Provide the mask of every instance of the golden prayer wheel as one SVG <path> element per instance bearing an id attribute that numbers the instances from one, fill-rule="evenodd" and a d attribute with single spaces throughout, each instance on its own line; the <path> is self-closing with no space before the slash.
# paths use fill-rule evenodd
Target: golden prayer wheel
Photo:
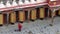
<path id="1" fill-rule="evenodd" d="M 39 8 L 39 17 L 42 21 L 45 17 L 45 8 Z"/>
<path id="2" fill-rule="evenodd" d="M 33 21 L 36 20 L 37 16 L 36 18 L 36 9 L 32 9 L 31 12 L 31 16 L 30 14 L 31 17 L 32 22 Z"/>
<path id="3" fill-rule="evenodd" d="M 10 15 L 10 23 L 13 24 L 16 22 L 16 13 L 15 12 L 11 12 Z"/>
<path id="4" fill-rule="evenodd" d="M 3 14 L 0 14 L 0 26 L 2 26 L 4 21 L 3 18 Z"/>
<path id="5" fill-rule="evenodd" d="M 23 23 L 25 20 L 25 12 L 23 11 L 19 11 L 19 22 Z"/>
<path id="6" fill-rule="evenodd" d="M 60 17 L 60 11 L 59 9 L 58 14 Z"/>

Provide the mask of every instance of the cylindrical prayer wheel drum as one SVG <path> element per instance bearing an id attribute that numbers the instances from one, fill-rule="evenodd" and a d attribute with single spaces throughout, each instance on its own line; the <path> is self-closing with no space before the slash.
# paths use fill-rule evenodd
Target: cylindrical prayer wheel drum
<path id="1" fill-rule="evenodd" d="M 19 11 L 19 22 L 22 23 L 25 21 L 25 12 L 23 11 Z"/>
<path id="2" fill-rule="evenodd" d="M 31 12 L 31 16 L 30 14 L 31 17 L 32 22 L 33 21 L 36 20 L 36 9 L 32 9 Z"/>
<path id="3" fill-rule="evenodd" d="M 16 22 L 16 13 L 15 12 L 11 12 L 10 15 L 10 23 L 13 24 Z"/>
<path id="4" fill-rule="evenodd" d="M 39 17 L 42 21 L 45 17 L 45 8 L 39 8 Z"/>
<path id="5" fill-rule="evenodd" d="M 3 14 L 0 14 L 0 26 L 4 25 L 3 24 Z"/>
<path id="6" fill-rule="evenodd" d="M 59 9 L 58 14 L 60 17 L 60 11 Z"/>

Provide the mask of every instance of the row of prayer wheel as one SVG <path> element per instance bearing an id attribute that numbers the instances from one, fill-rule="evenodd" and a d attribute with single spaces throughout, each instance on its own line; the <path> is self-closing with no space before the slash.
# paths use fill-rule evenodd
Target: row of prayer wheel
<path id="1" fill-rule="evenodd" d="M 32 9 L 32 10 L 30 10 L 30 13 L 29 13 L 30 15 L 29 16 L 32 21 L 36 20 L 38 18 L 38 19 L 41 19 L 41 20 L 44 19 L 46 17 L 50 16 L 51 17 L 51 13 L 53 13 L 51 11 L 48 13 L 48 11 L 47 8 L 43 8 L 43 7 L 42 8 Z M 9 18 L 8 19 L 9 20 L 9 23 L 13 24 L 16 23 L 17 20 L 20 22 L 24 22 L 25 20 L 27 20 L 26 18 L 29 18 L 27 17 L 28 15 L 27 14 L 28 14 L 28 10 L 26 15 L 26 11 L 24 11 L 22 10 L 22 11 L 18 11 L 18 13 L 15 12 L 13 11 L 13 12 L 9 13 Z M 7 22 L 7 14 L 0 13 L 0 26 L 1 26 Z M 60 15 L 60 10 L 56 11 L 54 14 L 56 16 L 56 15 Z M 17 16 L 18 16 L 18 17 Z M 18 18 L 18 19 L 17 19 Z"/>

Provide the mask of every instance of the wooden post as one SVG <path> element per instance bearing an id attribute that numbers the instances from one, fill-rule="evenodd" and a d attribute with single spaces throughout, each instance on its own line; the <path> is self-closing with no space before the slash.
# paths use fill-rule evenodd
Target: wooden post
<path id="1" fill-rule="evenodd" d="M 50 12 L 48 8 L 48 17 L 50 17 Z"/>
<path id="2" fill-rule="evenodd" d="M 30 19 L 30 10 L 28 10 L 28 23 Z"/>
<path id="3" fill-rule="evenodd" d="M 7 24 L 6 24 L 8 27 L 9 23 L 9 13 L 5 13 L 7 14 Z"/>

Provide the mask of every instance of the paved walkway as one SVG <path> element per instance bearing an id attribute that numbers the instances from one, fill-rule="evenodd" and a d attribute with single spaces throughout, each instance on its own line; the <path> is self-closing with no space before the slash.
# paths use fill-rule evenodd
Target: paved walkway
<path id="1" fill-rule="evenodd" d="M 25 22 L 23 23 L 23 27 L 21 32 L 17 32 L 13 30 L 19 29 L 17 27 L 17 23 L 14 25 L 12 25 L 0 27 L 0 34 L 28 34 L 29 30 L 30 31 L 34 34 L 60 34 L 60 17 L 56 17 L 54 20 L 54 25 L 53 26 L 49 26 L 50 22 L 51 24 L 51 19 L 38 20 L 34 21 L 35 22 L 30 21 L 29 23 Z"/>

